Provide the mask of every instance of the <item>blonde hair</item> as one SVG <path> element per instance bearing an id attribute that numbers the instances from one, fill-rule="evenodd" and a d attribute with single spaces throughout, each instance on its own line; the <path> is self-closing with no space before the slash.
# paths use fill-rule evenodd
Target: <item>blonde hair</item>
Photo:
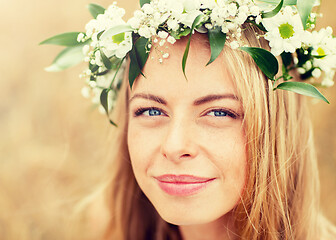
<path id="1" fill-rule="evenodd" d="M 248 169 L 248 180 L 241 201 L 233 210 L 237 234 L 242 239 L 262 239 L 266 240 L 277 239 L 328 239 L 332 236 L 336 236 L 334 227 L 321 215 L 319 205 L 319 181 L 312 129 L 305 97 L 282 90 L 273 91 L 271 82 L 267 80 L 252 60 L 247 54 L 225 47 L 223 53 L 225 57 L 225 63 L 231 71 L 234 82 L 244 110 L 244 119 L 243 124 L 247 139 Z M 163 221 L 137 184 L 131 167 L 127 144 L 128 84 L 123 84 L 120 96 L 113 117 L 119 126 L 114 131 L 113 155 L 111 159 L 111 166 L 108 173 L 110 177 L 106 191 L 107 195 L 106 202 L 110 211 L 109 221 L 104 239 L 136 240 L 147 239 L 181 239 L 177 226 L 172 225 Z M 244 37 L 250 46 L 261 46 L 267 49 L 267 44 L 255 38 L 255 29 L 245 28 Z"/>

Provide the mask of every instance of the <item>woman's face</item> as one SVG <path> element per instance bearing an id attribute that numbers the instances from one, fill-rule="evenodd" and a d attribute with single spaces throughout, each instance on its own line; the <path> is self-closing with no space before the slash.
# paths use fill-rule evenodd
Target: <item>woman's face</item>
<path id="1" fill-rule="evenodd" d="M 187 81 L 182 72 L 181 61 L 186 44 L 186 40 L 177 42 L 166 49 L 171 55 L 160 64 L 154 49 L 144 69 L 145 78 L 141 76 L 136 81 L 130 93 L 129 107 L 128 146 L 133 170 L 137 181 L 140 187 L 164 220 L 177 225 L 185 225 L 209 223 L 220 218 L 233 209 L 240 200 L 246 177 L 246 139 L 242 125 L 243 113 L 241 102 L 237 99 L 237 94 L 228 70 L 224 66 L 222 56 L 205 68 L 207 61 L 210 57 L 210 52 L 201 36 L 195 36 L 192 41 L 186 68 Z"/>

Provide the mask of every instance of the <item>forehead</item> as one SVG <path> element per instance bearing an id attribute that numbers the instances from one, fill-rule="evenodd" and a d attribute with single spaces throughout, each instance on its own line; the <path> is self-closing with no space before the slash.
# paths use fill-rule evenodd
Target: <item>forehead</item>
<path id="1" fill-rule="evenodd" d="M 236 95 L 236 91 L 233 84 L 231 74 L 225 63 L 225 55 L 221 55 L 212 63 L 207 66 L 206 65 L 210 58 L 211 53 L 206 34 L 194 34 L 192 38 L 188 57 L 186 65 L 186 72 L 187 80 L 184 76 L 182 69 L 182 60 L 188 38 L 179 39 L 175 44 L 166 43 L 162 48 L 157 43 L 152 47 L 151 52 L 143 71 L 145 77 L 140 75 L 135 82 L 131 91 L 131 96 L 139 92 L 155 94 L 174 98 L 189 97 L 195 98 L 199 96 L 210 94 L 232 94 Z M 169 53 L 169 57 L 161 63 L 159 61 L 160 51 L 164 51 L 165 53 Z"/>

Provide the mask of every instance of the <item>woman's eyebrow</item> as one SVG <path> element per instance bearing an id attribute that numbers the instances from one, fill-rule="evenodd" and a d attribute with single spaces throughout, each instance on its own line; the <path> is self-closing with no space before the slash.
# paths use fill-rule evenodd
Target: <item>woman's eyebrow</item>
<path id="1" fill-rule="evenodd" d="M 239 101 L 238 97 L 236 95 L 227 93 L 229 94 L 213 94 L 202 97 L 195 100 L 193 104 L 197 106 L 197 105 L 201 105 L 210 102 L 223 99 L 229 99 L 237 101 Z"/>
<path id="2" fill-rule="evenodd" d="M 237 101 L 239 101 L 239 100 L 237 96 L 233 94 L 210 94 L 212 95 L 207 95 L 199 98 L 194 101 L 193 104 L 195 106 L 204 104 L 210 102 L 223 99 L 229 99 Z M 167 101 L 160 97 L 152 94 L 146 93 L 137 93 L 139 94 L 135 94 L 129 99 L 129 103 L 135 99 L 138 98 L 140 98 L 157 102 L 158 103 L 165 105 L 167 105 Z"/>
<path id="3" fill-rule="evenodd" d="M 167 105 L 167 101 L 162 98 L 158 96 L 154 96 L 156 95 L 145 93 L 147 94 L 141 93 L 137 93 L 139 94 L 135 94 L 129 99 L 129 103 L 135 99 L 138 98 L 140 98 L 153 101 L 157 102 L 164 105 Z"/>

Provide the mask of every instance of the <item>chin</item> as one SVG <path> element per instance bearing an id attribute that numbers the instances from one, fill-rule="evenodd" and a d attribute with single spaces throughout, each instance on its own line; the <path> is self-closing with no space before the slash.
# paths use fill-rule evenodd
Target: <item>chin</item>
<path id="1" fill-rule="evenodd" d="M 204 221 L 198 221 L 194 219 L 192 219 L 188 217 L 176 218 L 177 217 L 171 218 L 165 218 L 161 216 L 165 221 L 171 224 L 180 226 L 189 225 L 193 225 L 204 224 L 208 222 Z"/>
<path id="2" fill-rule="evenodd" d="M 189 225 L 196 225 L 209 223 L 214 221 L 220 218 L 222 216 L 207 216 L 203 214 L 195 214 L 184 211 L 183 213 L 171 213 L 173 212 L 167 213 L 159 213 L 162 219 L 171 224 L 178 225 L 178 226 Z"/>

